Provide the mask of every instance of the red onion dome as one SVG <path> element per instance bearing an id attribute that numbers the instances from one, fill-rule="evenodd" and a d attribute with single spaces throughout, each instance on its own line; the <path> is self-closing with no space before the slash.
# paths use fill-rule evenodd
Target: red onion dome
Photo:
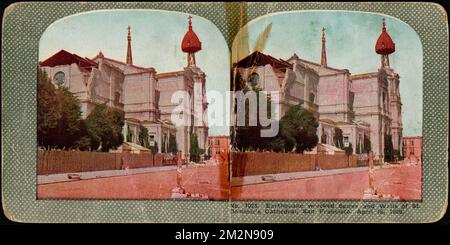
<path id="1" fill-rule="evenodd" d="M 387 32 L 386 29 L 384 18 L 383 19 L 383 25 L 382 32 L 379 37 L 376 43 L 375 50 L 377 54 L 383 55 L 387 55 L 392 53 L 395 52 L 395 44 L 392 39 Z"/>
<path id="2" fill-rule="evenodd" d="M 193 31 L 192 27 L 191 16 L 189 16 L 189 26 L 188 30 L 185 35 L 182 41 L 181 48 L 183 52 L 189 53 L 193 53 L 197 52 L 201 50 L 201 43 L 195 32 Z"/>

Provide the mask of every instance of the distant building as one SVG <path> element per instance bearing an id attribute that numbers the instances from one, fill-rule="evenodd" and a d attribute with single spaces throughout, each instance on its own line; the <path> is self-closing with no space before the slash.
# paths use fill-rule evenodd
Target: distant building
<path id="1" fill-rule="evenodd" d="M 420 162 L 422 161 L 422 136 L 417 136 L 415 137 L 404 137 L 402 138 L 404 158 L 410 160 L 416 160 Z"/>
<path id="2" fill-rule="evenodd" d="M 226 161 L 228 158 L 230 143 L 230 136 L 209 136 L 208 138 L 211 156 L 211 158 L 214 158 L 220 161 Z"/>
<path id="3" fill-rule="evenodd" d="M 275 58 L 269 55 L 256 51 L 235 63 L 234 67 L 250 88 L 257 86 L 266 91 L 272 91 L 279 92 L 281 116 L 285 115 L 290 106 L 302 103 L 303 108 L 313 113 L 320 123 L 317 132 L 319 143 L 334 145 L 335 128 L 340 128 L 343 133 L 343 140 L 344 146 L 352 146 L 353 153 L 362 152 L 366 138 L 370 140 L 372 150 L 377 158 L 384 155 L 385 135 L 391 135 L 394 150 L 402 150 L 401 141 L 403 128 L 401 110 L 402 106 L 399 89 L 399 76 L 389 65 L 388 55 L 395 51 L 395 45 L 388 33 L 383 18 L 382 31 L 375 45 L 375 52 L 381 56 L 381 66 L 376 72 L 352 75 L 348 69 L 339 69 L 328 66 L 327 62 L 325 40 L 325 30 L 322 28 L 322 41 L 321 62 L 317 63 L 302 59 L 295 53 L 289 58 L 285 60 Z"/>
<path id="4" fill-rule="evenodd" d="M 64 86 L 77 96 L 81 103 L 82 116 L 87 117 L 96 106 L 105 103 L 109 106 L 125 112 L 125 124 L 123 128 L 123 134 L 126 142 L 139 144 L 138 136 L 140 126 L 147 128 L 149 133 L 149 141 L 151 146 L 158 145 L 158 152 L 167 151 L 170 135 L 175 135 L 178 148 L 184 154 L 189 154 L 191 126 L 175 126 L 171 120 L 171 114 L 174 108 L 179 105 L 171 102 L 172 95 L 179 90 L 188 92 L 193 103 L 189 110 L 181 112 L 185 118 L 194 118 L 194 108 L 200 108 L 204 116 L 207 112 L 207 106 L 205 84 L 205 73 L 195 63 L 195 53 L 201 50 L 201 43 L 192 27 L 191 17 L 189 15 L 188 29 L 181 43 L 181 50 L 188 54 L 187 65 L 183 70 L 165 73 L 157 73 L 153 67 L 144 68 L 133 64 L 131 40 L 131 28 L 128 26 L 127 43 L 127 49 L 125 62 L 106 57 L 101 51 L 93 58 L 83 58 L 75 54 L 62 50 L 45 60 L 39 63 L 39 67 L 47 73 L 55 86 Z M 207 150 L 208 125 L 204 121 L 192 127 L 192 131 L 198 135 L 199 148 Z M 201 87 L 203 88 L 197 91 L 193 87 Z"/>

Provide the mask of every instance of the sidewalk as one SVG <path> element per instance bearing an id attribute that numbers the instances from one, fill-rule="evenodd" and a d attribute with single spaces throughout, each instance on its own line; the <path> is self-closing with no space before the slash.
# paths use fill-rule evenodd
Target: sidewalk
<path id="1" fill-rule="evenodd" d="M 232 181 L 231 192 L 231 198 L 234 200 L 360 200 L 364 197 L 364 192 L 369 186 L 368 167 L 358 167 L 360 168 L 330 170 L 294 173 L 270 175 L 248 176 Z M 397 197 L 401 200 L 421 200 L 422 196 L 421 185 L 421 164 L 411 164 L 403 163 L 401 164 L 389 164 L 382 167 L 376 166 L 374 173 L 374 185 L 379 194 L 388 195 Z M 261 178 L 265 176 L 266 182 Z"/>
<path id="2" fill-rule="evenodd" d="M 239 177 L 233 177 L 231 181 L 231 187 L 239 186 L 259 184 L 266 183 L 291 180 L 308 178 L 325 176 L 341 174 L 349 173 L 362 172 L 367 172 L 369 167 L 357 167 L 355 168 L 348 168 L 325 170 L 314 171 L 294 172 L 286 173 L 270 174 L 249 176 Z"/>
<path id="3" fill-rule="evenodd" d="M 174 170 L 178 167 L 173 165 L 170 166 L 153 167 L 143 168 L 128 169 L 118 170 L 110 170 L 98 171 L 80 172 L 66 173 L 46 175 L 37 175 L 37 184 L 39 185 L 44 184 L 48 184 L 62 182 L 66 182 L 83 180 L 100 178 L 122 176 L 146 173 Z M 73 179 L 69 179 L 68 174 L 75 174 L 80 176 L 80 178 Z M 185 168 L 185 166 L 182 167 Z"/>
<path id="4" fill-rule="evenodd" d="M 231 181 L 231 187 L 257 184 L 274 182 L 308 178 L 335 175 L 350 173 L 363 172 L 367 172 L 369 167 L 365 166 L 366 167 L 345 168 L 325 170 L 313 171 L 294 172 L 286 173 L 270 174 L 258 175 L 239 177 L 233 177 Z M 393 164 L 388 164 L 381 166 L 374 166 L 374 170 L 385 168 L 394 168 L 400 166 Z"/>
<path id="5" fill-rule="evenodd" d="M 77 181 L 67 180 L 67 174 L 47 176 L 39 176 L 43 183 L 43 178 L 47 181 L 51 180 L 60 182 L 48 182 L 45 184 L 37 184 L 37 199 L 105 199 L 128 200 L 171 200 L 172 191 L 177 185 L 177 175 L 176 166 L 160 167 L 134 169 L 115 171 L 103 171 L 84 173 L 80 173 L 82 180 Z M 227 164 L 215 165 L 189 164 L 187 167 L 183 166 L 181 184 L 187 192 L 207 196 L 209 200 L 228 200 L 229 195 L 228 168 Z"/>

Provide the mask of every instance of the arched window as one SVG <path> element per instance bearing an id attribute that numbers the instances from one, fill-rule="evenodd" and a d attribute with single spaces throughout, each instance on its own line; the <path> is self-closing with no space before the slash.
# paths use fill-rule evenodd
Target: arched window
<path id="1" fill-rule="evenodd" d="M 257 73 L 253 73 L 249 76 L 248 81 L 252 87 L 255 87 L 259 85 L 259 79 L 260 79 L 258 74 Z"/>

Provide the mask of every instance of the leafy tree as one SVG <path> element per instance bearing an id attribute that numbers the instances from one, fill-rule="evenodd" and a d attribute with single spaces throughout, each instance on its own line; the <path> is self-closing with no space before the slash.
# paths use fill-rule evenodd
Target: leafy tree
<path id="1" fill-rule="evenodd" d="M 278 136 L 274 138 L 267 143 L 267 149 L 269 149 L 275 152 L 284 152 L 286 147 L 286 143 L 284 138 L 282 136 Z"/>
<path id="2" fill-rule="evenodd" d="M 326 144 L 326 139 L 327 137 L 325 133 L 323 132 L 322 131 L 321 140 L 320 142 L 323 144 Z"/>
<path id="3" fill-rule="evenodd" d="M 72 93 L 65 87 L 61 86 L 57 88 L 57 93 L 56 93 L 59 104 L 59 108 L 61 117 L 59 120 L 54 136 L 55 142 L 58 147 L 67 148 L 73 148 L 74 143 L 81 137 L 81 112 L 80 103 L 73 93 Z"/>
<path id="4" fill-rule="evenodd" d="M 75 143 L 82 137 L 82 126 L 80 102 L 74 94 L 70 92 L 67 88 L 62 86 L 55 88 L 50 79 L 45 72 L 40 69 L 38 71 L 38 102 L 37 119 L 38 123 L 37 127 L 38 145 L 45 147 L 45 148 L 70 149 L 75 147 Z"/>
<path id="5" fill-rule="evenodd" d="M 127 124 L 127 129 L 126 142 L 132 142 L 133 138 L 133 133 L 128 125 Z"/>
<path id="6" fill-rule="evenodd" d="M 122 129 L 124 122 L 124 116 L 123 112 L 107 107 L 106 104 L 96 106 L 90 115 L 84 120 L 81 119 L 81 111 L 80 102 L 77 97 L 64 86 L 55 87 L 45 72 L 39 69 L 38 72 L 38 111 L 37 115 L 38 121 L 37 131 L 38 137 L 38 145 L 49 149 L 53 148 L 62 149 L 97 150 L 101 146 L 101 151 L 110 151 L 123 143 Z"/>
<path id="7" fill-rule="evenodd" d="M 281 132 L 281 136 L 284 140 L 285 148 L 286 151 L 291 151 L 295 146 L 295 152 L 302 153 L 306 150 L 310 150 L 316 146 L 318 142 L 318 138 L 316 134 L 318 125 L 318 123 L 316 119 L 312 113 L 302 108 L 301 104 L 290 107 L 285 116 L 281 119 L 280 124 Z"/>
<path id="8" fill-rule="evenodd" d="M 139 141 L 140 145 L 146 148 L 150 148 L 149 139 L 148 129 L 145 127 L 141 125 L 139 125 Z"/>
<path id="9" fill-rule="evenodd" d="M 337 127 L 335 127 L 335 131 L 333 139 L 334 143 L 337 148 L 343 149 L 344 146 L 343 141 L 343 133 L 341 129 Z"/>
<path id="10" fill-rule="evenodd" d="M 189 151 L 190 155 L 190 160 L 194 162 L 198 162 L 200 157 L 200 152 L 197 135 L 196 133 L 191 133 L 190 136 L 190 147 Z"/>
<path id="11" fill-rule="evenodd" d="M 85 120 L 82 120 L 80 124 L 80 133 L 81 137 L 74 143 L 74 147 L 79 150 L 86 151 L 96 150 L 98 149 L 98 145 L 95 146 L 97 147 L 93 149 L 93 141 L 98 142 L 101 140 L 99 138 L 93 139 L 97 136 L 92 135 L 91 131 L 88 128 Z"/>
<path id="12" fill-rule="evenodd" d="M 361 143 L 359 137 L 357 138 L 356 149 L 356 154 L 361 154 Z"/>
<path id="13" fill-rule="evenodd" d="M 211 153 L 211 149 L 212 148 L 208 147 L 207 154 L 209 156 L 211 156 L 212 152 Z"/>
<path id="14" fill-rule="evenodd" d="M 249 113 L 250 105 L 248 100 L 246 100 L 244 105 L 245 111 L 245 126 L 237 126 L 236 132 L 232 132 L 231 137 L 233 142 L 233 146 L 238 149 L 243 151 L 250 150 L 254 150 L 258 149 L 260 150 L 267 149 L 267 143 L 269 142 L 269 138 L 261 137 L 261 130 L 268 127 L 262 127 L 259 120 L 259 109 L 257 105 L 256 117 L 257 121 L 255 126 L 250 126 L 248 122 L 249 122 L 250 115 Z M 243 92 L 244 94 L 250 91 L 256 92 L 256 102 L 259 106 L 261 88 L 257 86 L 251 88 L 247 86 L 247 81 L 241 78 L 239 72 L 236 78 L 237 84 L 236 82 L 237 89 Z M 269 97 L 267 100 L 267 115 L 270 115 L 271 109 L 271 102 Z M 234 110 L 237 111 L 237 103 Z"/>
<path id="15" fill-rule="evenodd" d="M 351 143 L 350 142 L 348 147 L 344 147 L 343 150 L 345 151 L 346 155 L 352 155 L 353 153 L 353 148 Z"/>
<path id="16" fill-rule="evenodd" d="M 175 154 L 177 154 L 178 150 L 177 142 L 176 141 L 176 137 L 174 135 L 170 134 L 169 139 L 168 153 L 169 152 Z"/>
<path id="17" fill-rule="evenodd" d="M 394 152 L 392 141 L 392 135 L 388 134 L 385 134 L 384 139 L 384 149 L 385 161 L 390 162 L 394 160 L 393 158 Z"/>
<path id="18" fill-rule="evenodd" d="M 369 153 L 371 150 L 371 142 L 369 138 L 369 136 L 368 138 L 365 134 L 364 137 L 364 147 L 363 152 L 365 153 Z"/>
<path id="19" fill-rule="evenodd" d="M 106 152 L 111 149 L 115 149 L 123 143 L 122 128 L 124 124 L 124 113 L 120 111 L 113 108 L 108 107 L 104 104 L 97 105 L 87 118 L 86 121 L 87 126 L 90 132 L 92 149 L 96 149 L 101 145 L 101 151 Z"/>
<path id="20" fill-rule="evenodd" d="M 54 146 L 53 137 L 59 121 L 61 117 L 61 113 L 60 108 L 58 105 L 58 99 L 56 95 L 56 89 L 48 76 L 43 70 L 39 69 L 38 70 L 37 100 L 38 105 L 37 110 L 37 137 L 38 145 L 47 148 Z"/>

